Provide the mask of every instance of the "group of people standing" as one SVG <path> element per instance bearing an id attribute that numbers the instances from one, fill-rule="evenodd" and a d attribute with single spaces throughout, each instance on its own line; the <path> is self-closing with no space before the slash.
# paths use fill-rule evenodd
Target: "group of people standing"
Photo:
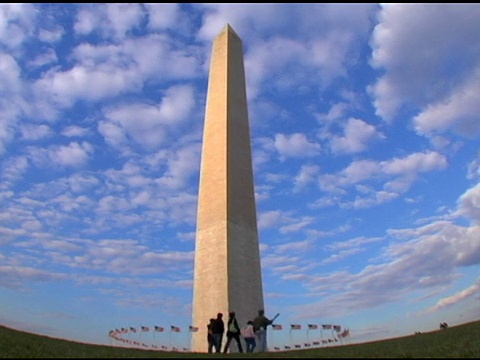
<path id="1" fill-rule="evenodd" d="M 257 345 L 257 339 L 259 344 L 258 351 L 260 352 L 267 351 L 267 332 L 266 334 L 267 326 L 272 324 L 273 320 L 268 319 L 265 315 L 263 310 L 259 310 L 257 315 L 252 322 L 250 319 L 241 329 L 236 318 L 235 312 L 230 310 L 226 328 L 226 341 L 223 349 L 223 353 L 227 353 L 232 340 L 236 341 L 239 353 L 243 353 L 243 348 L 241 338 L 244 339 L 247 353 L 252 353 Z M 223 336 L 225 332 L 225 325 L 222 313 L 218 313 L 216 318 L 211 318 L 209 324 L 207 324 L 208 334 L 208 353 L 212 353 L 214 348 L 216 353 L 222 352 L 222 346 Z"/>

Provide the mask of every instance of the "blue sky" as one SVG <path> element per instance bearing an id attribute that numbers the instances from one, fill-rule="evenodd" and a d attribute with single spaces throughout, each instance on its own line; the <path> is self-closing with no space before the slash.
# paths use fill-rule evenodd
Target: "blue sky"
<path id="1" fill-rule="evenodd" d="M 364 4 L 163 4 L 1 4 L 0 17 L 0 324 L 27 331 L 89 343 L 109 344 L 108 331 L 125 327 L 180 326 L 182 333 L 158 334 L 156 340 L 186 346 L 191 320 L 194 248 L 200 157 L 211 43 L 228 22 L 244 42 L 246 74 L 266 314 L 282 313 L 277 321 L 285 330 L 270 332 L 270 344 L 282 346 L 290 340 L 304 342 L 306 324 L 337 324 L 350 329 L 349 342 L 354 343 L 436 330 L 442 320 L 453 325 L 480 319 L 480 227 L 480 98 L 480 5 Z M 302 324 L 302 330 L 288 332 L 289 324 Z"/>

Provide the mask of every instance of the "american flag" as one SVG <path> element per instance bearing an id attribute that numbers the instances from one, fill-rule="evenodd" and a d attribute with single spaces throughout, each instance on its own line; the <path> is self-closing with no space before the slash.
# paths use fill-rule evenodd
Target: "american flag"
<path id="1" fill-rule="evenodd" d="M 156 332 L 163 332 L 164 330 L 164 328 L 159 326 L 155 326 L 154 329 Z"/>
<path id="2" fill-rule="evenodd" d="M 143 332 L 148 332 L 149 331 L 149 327 L 143 326 L 141 328 L 142 333 Z"/>
<path id="3" fill-rule="evenodd" d="M 318 329 L 318 325 L 314 324 L 308 324 L 308 329 Z"/>
<path id="4" fill-rule="evenodd" d="M 272 327 L 273 330 L 282 330 L 283 328 L 281 324 L 273 324 Z"/>
<path id="5" fill-rule="evenodd" d="M 189 331 L 192 332 L 197 332 L 199 330 L 198 327 L 193 326 L 189 326 Z"/>
<path id="6" fill-rule="evenodd" d="M 301 329 L 301 325 L 293 324 L 291 324 L 291 329 L 293 330 L 297 330 Z"/>
<path id="7" fill-rule="evenodd" d="M 341 330 L 341 326 L 339 325 L 334 325 L 333 328 L 336 332 L 340 332 Z"/>
<path id="8" fill-rule="evenodd" d="M 180 332 L 181 330 L 179 327 L 175 326 L 172 325 L 171 327 L 171 331 L 174 332 Z"/>
<path id="9" fill-rule="evenodd" d="M 327 329 L 332 329 L 332 325 L 328 324 L 323 324 L 322 327 L 322 329 L 326 329 L 329 330 Z"/>

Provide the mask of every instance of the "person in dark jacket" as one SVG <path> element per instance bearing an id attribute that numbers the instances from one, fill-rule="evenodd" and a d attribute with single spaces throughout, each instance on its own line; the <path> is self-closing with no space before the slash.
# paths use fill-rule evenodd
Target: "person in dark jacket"
<path id="1" fill-rule="evenodd" d="M 264 313 L 264 309 L 260 309 L 258 313 L 257 317 L 254 318 L 253 323 L 254 331 L 258 339 L 258 352 L 263 352 L 268 351 L 267 344 L 267 329 L 268 325 L 272 325 L 273 321 L 267 318 Z"/>
<path id="2" fill-rule="evenodd" d="M 227 325 L 227 338 L 224 349 L 223 353 L 227 353 L 228 350 L 232 339 L 235 339 L 237 343 L 238 351 L 243 354 L 243 350 L 240 337 L 240 328 L 237 321 L 236 317 L 235 312 L 231 311 L 230 313 L 229 311 L 229 317 Z"/>
<path id="3" fill-rule="evenodd" d="M 225 327 L 223 319 L 223 314 L 218 312 L 217 317 L 211 325 L 212 336 L 214 341 L 214 346 L 217 354 L 221 352 L 221 348 L 223 337 L 223 335 L 225 331 Z"/>

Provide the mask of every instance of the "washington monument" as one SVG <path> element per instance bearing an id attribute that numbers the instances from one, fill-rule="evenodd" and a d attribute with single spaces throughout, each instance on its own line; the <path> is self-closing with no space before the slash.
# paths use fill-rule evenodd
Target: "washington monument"
<path id="1" fill-rule="evenodd" d="M 200 329 L 192 334 L 192 352 L 207 352 L 207 326 L 210 318 L 215 318 L 220 311 L 223 315 L 226 327 L 229 311 L 235 311 L 240 328 L 253 319 L 264 306 L 253 175 L 249 123 L 246 92 L 242 41 L 228 23 L 213 42 L 205 117 L 200 176 L 197 219 L 193 297 L 193 324 Z M 235 352 L 236 344 L 234 340 L 230 346 Z"/>

